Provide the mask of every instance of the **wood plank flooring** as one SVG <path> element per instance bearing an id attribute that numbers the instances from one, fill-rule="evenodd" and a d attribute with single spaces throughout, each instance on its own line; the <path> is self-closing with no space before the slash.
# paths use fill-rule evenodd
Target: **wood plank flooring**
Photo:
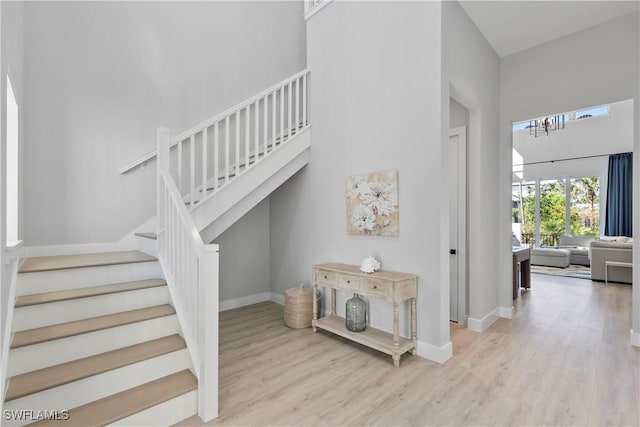
<path id="1" fill-rule="evenodd" d="M 577 426 L 640 425 L 640 349 L 629 346 L 629 332 L 631 321 L 631 286 L 607 284 L 580 279 L 533 275 L 532 291 L 524 292 L 517 300 L 513 320 L 500 319 L 481 335 L 453 323 L 450 330 L 455 354 L 444 366 L 410 355 L 403 356 L 400 368 L 396 370 L 388 356 L 325 332 L 312 333 L 310 329 L 293 330 L 283 326 L 283 307 L 269 302 L 220 313 L 220 416 L 206 425 L 254 426 L 258 425 L 287 426 L 315 425 L 330 426 L 370 425 L 379 426 L 428 426 L 432 425 L 485 426 Z M 195 416 L 178 425 L 203 425 Z"/>

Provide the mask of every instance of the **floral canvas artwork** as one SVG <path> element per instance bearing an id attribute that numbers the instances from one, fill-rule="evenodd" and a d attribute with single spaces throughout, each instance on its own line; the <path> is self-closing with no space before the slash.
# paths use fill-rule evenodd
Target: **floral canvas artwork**
<path id="1" fill-rule="evenodd" d="M 398 200 L 397 169 L 347 177 L 346 188 L 347 220 L 347 233 L 353 235 L 399 236 L 399 211 Z"/>

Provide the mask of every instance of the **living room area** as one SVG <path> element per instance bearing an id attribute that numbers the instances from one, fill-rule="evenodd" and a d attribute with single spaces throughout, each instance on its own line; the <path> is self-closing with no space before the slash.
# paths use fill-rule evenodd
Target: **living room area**
<path id="1" fill-rule="evenodd" d="M 632 220 L 633 102 L 629 100 L 564 112 L 513 124 L 512 225 L 513 247 L 527 247 L 532 273 L 579 278 L 605 282 L 632 283 Z"/>

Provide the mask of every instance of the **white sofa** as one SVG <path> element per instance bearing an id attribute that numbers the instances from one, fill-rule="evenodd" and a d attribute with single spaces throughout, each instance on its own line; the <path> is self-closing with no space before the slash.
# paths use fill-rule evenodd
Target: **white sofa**
<path id="1" fill-rule="evenodd" d="M 591 265 L 591 276 L 592 280 L 604 281 L 606 273 L 608 281 L 626 283 L 632 283 L 632 269 L 627 267 L 610 266 L 607 272 L 605 272 L 606 266 L 606 261 L 612 261 L 630 263 L 632 262 L 632 239 L 622 238 L 615 238 L 607 240 L 593 240 L 590 245 L 589 254 Z"/>

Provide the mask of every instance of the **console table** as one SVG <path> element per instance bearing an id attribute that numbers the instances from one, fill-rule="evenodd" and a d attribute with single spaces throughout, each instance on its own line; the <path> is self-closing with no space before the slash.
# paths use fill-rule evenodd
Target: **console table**
<path id="1" fill-rule="evenodd" d="M 313 266 L 313 311 L 312 328 L 315 333 L 318 328 L 325 330 L 388 354 L 392 356 L 395 367 L 399 367 L 400 356 L 406 352 L 416 355 L 417 349 L 416 299 L 417 295 L 417 275 L 387 271 L 380 271 L 369 274 L 361 272 L 357 266 L 335 263 L 326 263 Z M 345 319 L 336 314 L 336 289 L 370 297 L 383 299 L 391 303 L 393 308 L 393 334 L 376 329 L 369 326 L 362 332 L 353 332 L 348 330 L 345 325 Z M 407 300 L 411 300 L 411 339 L 401 337 L 399 333 L 399 304 Z M 319 285 L 331 288 L 331 311 L 330 315 L 318 318 L 317 289 Z"/>

